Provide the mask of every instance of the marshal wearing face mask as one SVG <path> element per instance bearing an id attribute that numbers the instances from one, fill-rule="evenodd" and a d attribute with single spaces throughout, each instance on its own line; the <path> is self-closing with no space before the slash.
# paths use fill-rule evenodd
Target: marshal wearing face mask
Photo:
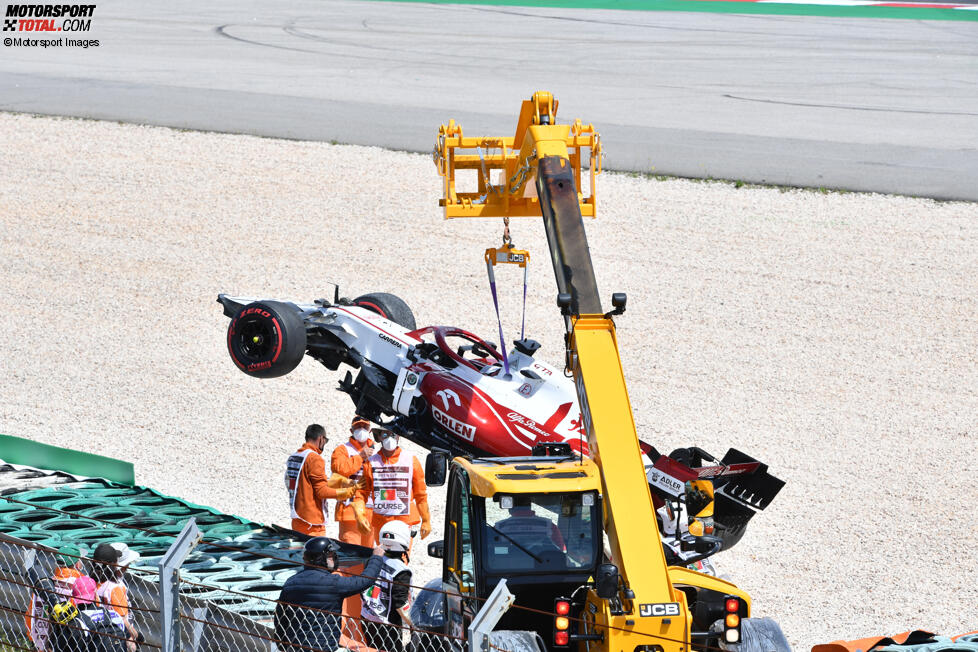
<path id="1" fill-rule="evenodd" d="M 336 447 L 331 454 L 331 469 L 334 474 L 344 477 L 357 484 L 361 483 L 364 475 L 364 470 L 373 451 L 373 442 L 371 437 L 369 420 L 356 415 L 351 423 L 349 440 Z M 335 518 L 339 525 L 339 539 L 344 542 L 370 547 L 373 545 L 373 533 L 369 531 L 362 531 L 358 524 L 357 510 L 352 498 L 344 501 L 336 501 Z M 364 504 L 362 518 L 368 524 L 372 517 L 371 503 Z"/>
<path id="2" fill-rule="evenodd" d="M 389 430 L 377 428 L 372 431 L 375 439 L 380 445 L 380 450 L 369 457 L 368 464 L 364 469 L 363 485 L 357 492 L 354 506 L 357 513 L 357 520 L 362 532 L 370 532 L 372 542 L 377 543 L 377 535 L 384 524 L 392 520 L 400 520 L 411 526 L 419 524 L 422 538 L 427 537 L 431 529 L 424 473 L 419 460 L 411 453 L 400 448 L 398 436 Z M 365 511 L 368 504 L 372 509 L 372 517 L 369 521 L 361 517 L 361 510 Z"/>

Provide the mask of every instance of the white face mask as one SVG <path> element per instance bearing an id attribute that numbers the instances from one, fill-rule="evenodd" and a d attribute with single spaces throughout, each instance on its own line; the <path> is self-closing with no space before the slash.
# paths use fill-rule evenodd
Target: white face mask
<path id="1" fill-rule="evenodd" d="M 382 445 L 385 450 L 389 452 L 393 451 L 398 446 L 398 442 L 396 437 L 388 437 L 383 441 Z"/>
<path id="2" fill-rule="evenodd" d="M 356 441 L 360 443 L 364 442 L 368 439 L 369 431 L 365 429 L 360 428 L 353 431 L 353 436 Z"/>

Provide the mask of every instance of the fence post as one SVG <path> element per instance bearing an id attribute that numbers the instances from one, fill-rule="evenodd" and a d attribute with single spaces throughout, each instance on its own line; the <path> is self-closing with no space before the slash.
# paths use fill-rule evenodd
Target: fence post
<path id="1" fill-rule="evenodd" d="M 505 578 L 500 580 L 470 625 L 468 635 L 469 641 L 468 652 L 489 652 L 489 634 L 503 615 L 513 603 L 515 597 L 508 589 Z"/>
<path id="2" fill-rule="evenodd" d="M 195 517 L 191 517 L 159 563 L 159 580 L 162 646 L 162 652 L 178 652 L 180 648 L 179 569 L 190 552 L 200 541 L 202 536 L 196 525 Z"/>
<path id="3" fill-rule="evenodd" d="M 199 652 L 203 649 L 204 633 L 204 621 L 206 621 L 209 611 L 207 607 L 198 608 L 192 609 L 193 618 L 195 618 L 191 640 L 190 652 Z"/>

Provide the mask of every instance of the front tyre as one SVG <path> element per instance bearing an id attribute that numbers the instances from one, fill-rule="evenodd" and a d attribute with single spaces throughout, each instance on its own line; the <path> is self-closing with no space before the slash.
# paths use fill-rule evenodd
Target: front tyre
<path id="1" fill-rule="evenodd" d="M 260 301 L 246 305 L 233 316 L 228 328 L 227 344 L 229 353 L 236 366 L 247 375 L 258 378 L 274 378 L 287 374 L 296 368 L 301 361 L 306 349 L 306 329 L 301 317 L 294 307 L 281 302 L 271 301 Z"/>

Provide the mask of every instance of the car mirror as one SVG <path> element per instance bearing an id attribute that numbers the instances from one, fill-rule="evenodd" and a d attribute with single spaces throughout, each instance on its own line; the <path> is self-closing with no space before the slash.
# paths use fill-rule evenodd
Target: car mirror
<path id="1" fill-rule="evenodd" d="M 599 565 L 595 574 L 595 592 L 600 599 L 612 599 L 617 595 L 619 583 L 619 570 L 615 564 L 607 563 Z"/>
<path id="2" fill-rule="evenodd" d="M 428 544 L 428 553 L 429 557 L 441 559 L 444 557 L 444 540 L 439 540 Z"/>
<path id="3" fill-rule="evenodd" d="M 696 554 L 692 557 L 688 557 L 682 560 L 682 564 L 688 566 L 719 552 L 723 545 L 723 541 L 720 537 L 708 535 L 702 535 L 695 538 L 693 542 L 689 544 L 683 544 L 688 548 L 694 550 Z"/>
<path id="4" fill-rule="evenodd" d="M 694 545 L 694 549 L 697 553 L 702 554 L 706 553 L 713 554 L 722 546 L 722 540 L 718 537 L 710 535 L 702 535 L 697 537 Z"/>
<path id="5" fill-rule="evenodd" d="M 443 449 L 433 448 L 426 458 L 425 467 L 425 482 L 427 486 L 434 487 L 445 485 L 447 474 L 447 467 L 449 452 Z"/>

